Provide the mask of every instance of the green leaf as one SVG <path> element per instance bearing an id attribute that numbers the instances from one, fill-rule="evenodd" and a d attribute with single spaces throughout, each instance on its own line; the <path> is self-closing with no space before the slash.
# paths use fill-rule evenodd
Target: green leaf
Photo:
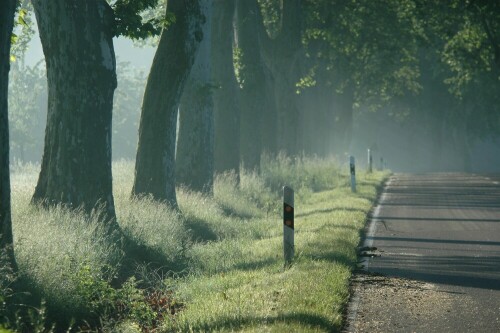
<path id="1" fill-rule="evenodd" d="M 28 25 L 26 21 L 25 20 L 25 16 L 26 16 L 28 12 L 26 8 L 25 10 L 24 8 L 19 10 L 18 19 L 18 24 L 24 26 L 24 27 L 28 27 Z"/>
<path id="2" fill-rule="evenodd" d="M 11 36 L 11 44 L 15 44 L 17 42 L 18 38 L 18 36 L 14 33 L 12 33 Z"/>

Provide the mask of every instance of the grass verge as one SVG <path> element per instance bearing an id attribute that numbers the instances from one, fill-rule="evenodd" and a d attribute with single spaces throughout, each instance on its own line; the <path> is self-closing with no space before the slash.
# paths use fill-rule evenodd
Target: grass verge
<path id="1" fill-rule="evenodd" d="M 376 198 L 378 188 L 387 176 L 387 172 L 362 173 L 358 174 L 358 193 L 350 193 L 347 173 L 333 161 L 306 158 L 293 160 L 282 156 L 275 160 L 265 159 L 261 174 L 242 172 L 240 185 L 233 174 L 218 175 L 213 197 L 178 188 L 179 213 L 148 198 L 130 199 L 133 165 L 130 161 L 114 163 L 114 189 L 118 222 L 127 236 L 143 248 L 151 249 L 149 261 L 157 261 L 165 268 L 160 272 L 149 269 L 147 263 L 137 267 L 137 273 L 120 289 L 114 289 L 108 284 L 124 258 L 124 253 L 118 244 L 111 243 L 100 229 L 98 216 L 91 217 L 59 207 L 49 210 L 31 206 L 29 202 L 37 176 L 36 167 L 28 166 L 13 172 L 13 219 L 16 255 L 23 279 L 28 282 L 30 291 L 46 301 L 50 320 L 62 315 L 67 326 L 73 317 L 84 321 L 95 317 L 99 327 L 108 331 L 149 332 L 230 331 L 253 332 L 328 332 L 340 330 L 343 307 L 348 299 L 348 280 L 356 261 L 356 250 L 366 217 Z M 283 184 L 295 187 L 295 226 L 296 258 L 291 268 L 283 269 L 281 200 L 278 190 Z M 157 306 L 161 301 L 169 305 L 168 313 Z M 122 312 L 116 316 L 117 303 Z"/>

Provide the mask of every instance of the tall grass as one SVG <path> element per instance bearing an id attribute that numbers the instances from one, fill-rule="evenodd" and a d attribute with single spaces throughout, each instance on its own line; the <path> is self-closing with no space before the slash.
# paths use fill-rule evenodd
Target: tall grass
<path id="1" fill-rule="evenodd" d="M 260 174 L 242 171 L 239 184 L 234 174 L 217 175 L 213 196 L 193 192 L 182 188 L 177 189 L 180 211 L 146 197 L 131 199 L 133 164 L 124 160 L 113 165 L 114 193 L 118 221 L 125 235 L 137 245 L 136 251 L 148 250 L 143 257 L 145 265 L 137 267 L 136 277 L 143 280 L 155 274 L 155 288 L 164 288 L 169 296 L 184 304 L 174 315 L 161 315 L 161 323 L 144 319 L 149 310 L 130 310 L 127 317 L 117 317 L 106 329 L 119 331 L 145 329 L 144 322 L 155 323 L 149 330 L 166 331 L 332 331 L 340 326 L 341 309 L 348 296 L 347 281 L 356 258 L 355 250 L 364 221 L 376 195 L 376 188 L 388 173 L 361 174 L 356 195 L 349 192 L 347 170 L 341 170 L 336 161 L 306 158 L 291 159 L 281 155 L 276 159 L 264 158 Z M 46 300 L 53 319 L 60 315 L 67 324 L 72 317 L 83 319 L 98 316 L 105 319 L 106 313 L 97 313 L 92 298 L 119 297 L 139 294 L 133 291 L 114 291 L 109 284 L 126 258 L 122 247 L 112 241 L 101 228 L 102 222 L 98 214 L 92 216 L 58 207 L 46 209 L 30 205 L 38 170 L 35 165 L 16 166 L 12 175 L 13 226 L 16 256 L 21 276 L 33 294 Z M 296 189 L 296 259 L 291 269 L 283 270 L 280 187 L 288 184 Z M 162 267 L 162 271 L 152 271 L 146 264 L 150 261 L 156 263 L 155 268 Z M 101 293 L 89 293 L 86 289 L 102 289 Z M 150 300 L 140 306 L 152 306 Z"/>

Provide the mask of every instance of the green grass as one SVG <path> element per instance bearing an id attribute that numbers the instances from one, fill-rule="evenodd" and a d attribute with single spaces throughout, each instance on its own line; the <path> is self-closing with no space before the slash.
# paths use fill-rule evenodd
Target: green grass
<path id="1" fill-rule="evenodd" d="M 358 177 L 358 193 L 352 194 L 349 187 L 346 167 L 340 168 L 335 161 L 303 158 L 293 160 L 280 156 L 277 160 L 264 159 L 261 175 L 242 171 L 240 186 L 232 174 L 219 175 L 216 179 L 213 197 L 178 188 L 179 213 L 148 198 L 130 199 L 133 176 L 133 164 L 129 162 L 115 162 L 113 167 L 115 200 L 118 222 L 127 236 L 139 245 L 138 249 L 149 249 L 143 257 L 156 262 L 154 268 L 144 264 L 137 266 L 136 277 L 142 280 L 126 289 L 113 289 L 109 283 L 126 257 L 119 244 L 113 244 L 100 227 L 99 216 L 89 216 L 57 207 L 48 210 L 31 206 L 29 202 L 37 178 L 37 168 L 30 165 L 16 168 L 12 176 L 15 249 L 21 277 L 31 292 L 46 300 L 50 320 L 63 315 L 66 325 L 72 318 L 100 318 L 109 331 L 136 331 L 147 322 L 148 309 L 139 309 L 151 304 L 139 299 L 129 302 L 129 310 L 119 316 L 109 314 L 110 309 L 92 298 L 141 296 L 134 288 L 159 288 L 180 304 L 174 315 L 166 315 L 153 325 L 156 332 L 214 331 L 271 332 L 330 332 L 340 330 L 343 307 L 348 299 L 348 280 L 356 260 L 355 252 L 366 217 L 376 197 L 378 188 L 388 172 L 361 173 Z M 282 232 L 280 187 L 286 184 L 296 189 L 295 204 L 295 261 L 289 269 L 283 268 Z"/>

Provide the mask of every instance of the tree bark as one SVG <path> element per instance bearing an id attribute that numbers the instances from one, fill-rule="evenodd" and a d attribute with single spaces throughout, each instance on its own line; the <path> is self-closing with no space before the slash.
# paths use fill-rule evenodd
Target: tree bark
<path id="1" fill-rule="evenodd" d="M 177 205 L 175 189 L 175 152 L 177 117 L 179 103 L 185 83 L 195 59 L 197 48 L 203 37 L 202 32 L 203 17 L 201 13 L 199 0 L 168 0 L 167 11 L 175 15 L 176 20 L 168 29 L 163 32 L 154 58 L 147 84 L 143 102 L 139 131 L 139 138 L 135 169 L 135 177 L 132 195 L 151 195 L 154 199 L 167 202 L 173 206 Z"/>
<path id="2" fill-rule="evenodd" d="M 333 138 L 333 125 L 332 99 L 331 86 L 328 86 L 326 82 L 319 81 L 317 85 L 313 87 L 305 89 L 302 93 L 303 96 L 301 100 L 304 104 L 299 104 L 300 108 L 309 110 L 304 116 L 304 121 L 302 125 L 304 128 L 305 134 L 303 138 L 304 144 L 304 150 L 309 154 L 325 157 L 331 153 Z"/>
<path id="3" fill-rule="evenodd" d="M 333 111 L 332 109 L 334 123 L 332 125 L 332 145 L 330 153 L 336 154 L 340 156 L 348 151 L 352 139 L 353 121 L 353 112 L 354 96 L 355 90 L 352 84 L 348 84 L 341 93 L 332 92 L 333 98 Z"/>
<path id="4" fill-rule="evenodd" d="M 176 153 L 176 173 L 178 183 L 192 190 L 209 193 L 213 193 L 214 155 L 214 123 L 211 76 L 211 28 L 212 0 L 201 0 L 201 10 L 205 18 L 203 26 L 203 39 L 199 47 L 195 61 L 181 99 L 179 119 L 179 130 Z"/>
<path id="5" fill-rule="evenodd" d="M 237 35 L 238 47 L 241 51 L 240 56 L 241 67 L 240 72 L 241 87 L 240 91 L 241 113 L 240 126 L 241 134 L 241 157 L 244 167 L 248 169 L 259 169 L 262 150 L 261 130 L 262 126 L 263 110 L 265 105 L 266 85 L 264 69 L 259 47 L 259 37 L 254 30 L 260 18 L 258 14 L 259 9 L 256 1 L 238 0 L 237 5 Z"/>
<path id="6" fill-rule="evenodd" d="M 261 21 L 256 24 L 260 45 L 261 55 L 267 67 L 271 71 L 274 83 L 274 93 L 276 109 L 277 132 L 277 149 L 291 155 L 295 155 L 300 151 L 301 141 L 300 135 L 301 131 L 300 124 L 302 116 L 301 113 L 303 111 L 298 109 L 298 98 L 296 84 L 301 76 L 301 58 L 303 55 L 303 49 L 301 44 L 302 22 L 303 13 L 302 11 L 301 0 L 289 0 L 283 2 L 282 13 L 281 28 L 277 36 L 271 40 L 268 36 L 262 24 L 262 19 L 258 13 Z"/>
<path id="7" fill-rule="evenodd" d="M 16 0 L 3 0 L 0 5 L 0 251 L 5 251 L 10 265 L 13 269 L 17 268 L 14 255 L 13 242 L 11 211 L 10 176 L 9 163 L 9 135 L 8 112 L 8 86 L 10 66 L 10 56 L 11 40 L 16 4 Z"/>
<path id="8" fill-rule="evenodd" d="M 234 32 L 233 21 L 235 13 L 235 0 L 214 0 L 212 31 L 212 66 L 214 83 L 218 87 L 214 92 L 215 143 L 215 172 L 220 173 L 233 170 L 239 179 L 240 155 L 240 111 L 238 95 L 238 85 L 235 74 L 233 59 L 233 50 Z"/>
<path id="9" fill-rule="evenodd" d="M 117 227 L 112 190 L 111 157 L 111 128 L 113 96 L 117 84 L 115 57 L 112 39 L 114 22 L 112 10 L 104 0 L 51 0 L 33 0 L 33 4 L 46 62 L 48 85 L 48 110 L 44 150 L 40 174 L 33 198 L 33 202 L 43 202 L 47 204 L 63 204 L 73 208 L 82 208 L 88 212 L 99 206 L 103 207 L 113 228 Z"/>

